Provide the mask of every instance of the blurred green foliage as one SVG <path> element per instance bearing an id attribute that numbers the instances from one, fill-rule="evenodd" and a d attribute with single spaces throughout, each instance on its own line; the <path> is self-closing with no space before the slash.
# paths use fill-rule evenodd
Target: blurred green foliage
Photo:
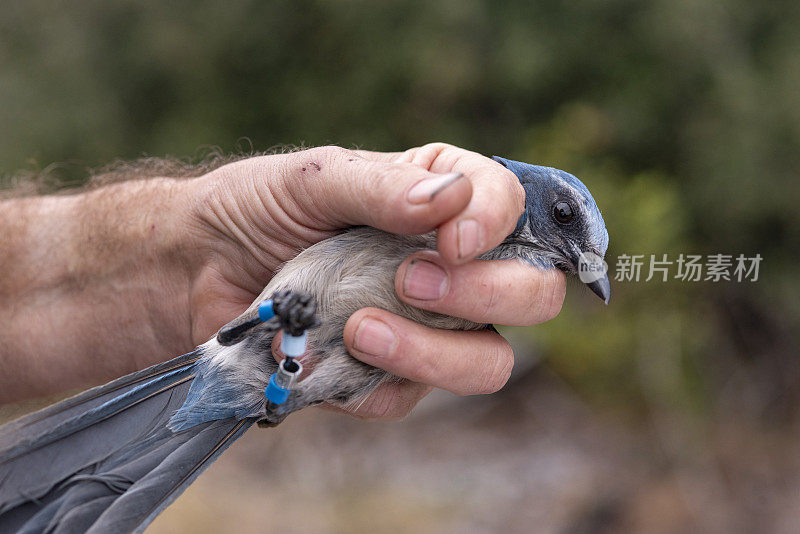
<path id="1" fill-rule="evenodd" d="M 616 282 L 611 306 L 605 309 L 575 283 L 561 318 L 530 332 L 551 367 L 589 399 L 638 412 L 657 405 L 699 414 L 792 414 L 800 396 L 796 333 L 800 309 L 795 261 L 800 245 L 800 52 L 800 3 L 793 1 L 698 0 L 454 1 L 425 2 L 309 1 L 148 2 L 147 1 L 13 2 L 4 5 L 0 27 L 0 172 L 42 168 L 59 161 L 54 174 L 64 180 L 85 178 L 87 168 L 142 154 L 192 156 L 201 146 L 218 145 L 224 150 L 263 149 L 279 144 L 335 144 L 396 151 L 439 139 L 481 152 L 565 168 L 584 179 L 603 209 L 611 237 L 610 265 L 618 254 L 741 253 L 765 257 L 758 283 Z"/>

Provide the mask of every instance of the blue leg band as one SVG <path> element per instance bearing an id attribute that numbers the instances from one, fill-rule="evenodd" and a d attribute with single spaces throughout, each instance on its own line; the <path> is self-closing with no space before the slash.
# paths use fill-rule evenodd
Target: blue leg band
<path id="1" fill-rule="evenodd" d="M 273 307 L 273 301 L 270 299 L 261 303 L 258 308 L 258 314 L 261 321 L 265 322 L 273 318 L 275 315 Z"/>
<path id="2" fill-rule="evenodd" d="M 268 401 L 276 405 L 281 405 L 287 400 L 291 390 L 280 387 L 277 383 L 275 373 L 270 378 L 269 382 L 265 390 L 265 396 Z"/>

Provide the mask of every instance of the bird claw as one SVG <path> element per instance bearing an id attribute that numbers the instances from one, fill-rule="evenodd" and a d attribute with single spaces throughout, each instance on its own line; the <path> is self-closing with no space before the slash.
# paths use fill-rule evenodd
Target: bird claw
<path id="1" fill-rule="evenodd" d="M 275 413 L 275 411 L 268 406 L 265 417 L 257 421 L 257 425 L 262 428 L 270 428 L 278 426 L 288 415 L 288 413 L 280 414 Z"/>

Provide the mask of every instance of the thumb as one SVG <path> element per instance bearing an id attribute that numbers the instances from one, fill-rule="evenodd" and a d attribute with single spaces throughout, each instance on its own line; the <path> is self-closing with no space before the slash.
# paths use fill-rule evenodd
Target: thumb
<path id="1" fill-rule="evenodd" d="M 286 155 L 288 168 L 276 185 L 284 189 L 289 198 L 294 199 L 304 213 L 323 225 L 333 229 L 356 225 L 367 225 L 398 234 L 420 234 L 429 232 L 456 215 L 469 204 L 472 194 L 471 181 L 459 173 L 434 173 L 413 164 L 368 160 L 354 151 L 336 147 L 321 147 Z"/>

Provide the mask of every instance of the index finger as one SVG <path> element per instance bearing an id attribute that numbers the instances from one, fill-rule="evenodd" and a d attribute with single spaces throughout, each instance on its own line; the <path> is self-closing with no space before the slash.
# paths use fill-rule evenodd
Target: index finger
<path id="1" fill-rule="evenodd" d="M 494 161 L 480 154 L 443 143 L 432 143 L 400 153 L 378 153 L 360 150 L 359 154 L 368 159 L 411 163 L 435 173 L 459 172 L 468 177 L 472 184 L 472 195 L 468 205 L 454 217 L 441 224 L 438 229 L 438 251 L 448 263 L 462 264 L 496 247 L 513 231 L 524 208 L 525 193 L 517 177 L 511 171 Z"/>

